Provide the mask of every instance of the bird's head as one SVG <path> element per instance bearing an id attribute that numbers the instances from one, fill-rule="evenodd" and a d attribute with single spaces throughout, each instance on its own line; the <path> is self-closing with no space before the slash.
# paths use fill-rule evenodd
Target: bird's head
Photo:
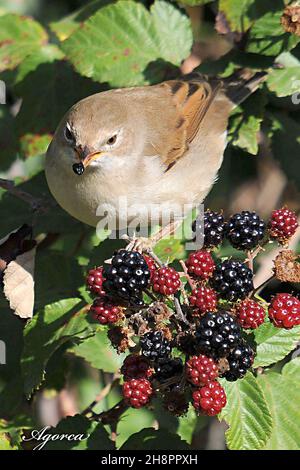
<path id="1" fill-rule="evenodd" d="M 106 95 L 106 93 L 102 93 L 97 95 L 93 95 L 79 102 L 73 106 L 63 119 L 58 128 L 54 138 L 56 145 L 59 149 L 59 158 L 64 159 L 64 164 L 68 164 L 78 176 L 85 172 L 87 167 L 98 167 L 102 165 L 111 165 L 131 154 L 134 144 L 134 130 L 128 124 L 126 104 L 122 105 L 122 100 L 118 99 L 114 99 L 114 95 Z"/>

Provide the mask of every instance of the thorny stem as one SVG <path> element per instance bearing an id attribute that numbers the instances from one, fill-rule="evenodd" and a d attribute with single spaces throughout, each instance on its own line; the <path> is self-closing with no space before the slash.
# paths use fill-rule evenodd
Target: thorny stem
<path id="1" fill-rule="evenodd" d="M 189 323 L 184 314 L 182 310 L 181 305 L 178 298 L 174 296 L 174 301 L 176 316 L 178 320 L 183 322 L 188 325 L 189 325 Z"/>
<path id="2" fill-rule="evenodd" d="M 247 260 L 246 260 L 248 264 L 249 269 L 254 270 L 254 260 L 259 253 L 265 249 L 261 246 L 258 246 L 253 252 L 249 251 L 247 253 Z"/>
<path id="3" fill-rule="evenodd" d="M 40 199 L 34 197 L 30 194 L 16 187 L 14 182 L 10 180 L 0 178 L 0 187 L 6 190 L 11 194 L 29 204 L 34 211 L 42 209 L 47 209 L 42 205 L 43 201 Z"/>
<path id="4" fill-rule="evenodd" d="M 179 261 L 183 269 L 184 274 L 187 279 L 188 283 L 190 286 L 193 291 L 195 289 L 195 285 L 193 281 L 189 275 L 188 272 L 185 262 L 182 260 Z"/>
<path id="5" fill-rule="evenodd" d="M 120 379 L 120 375 L 118 374 L 114 374 L 112 381 L 107 384 L 99 393 L 91 404 L 84 410 L 83 410 L 81 414 L 85 416 L 91 413 L 94 414 L 92 410 L 96 405 L 106 397 L 114 386 L 118 384 Z"/>

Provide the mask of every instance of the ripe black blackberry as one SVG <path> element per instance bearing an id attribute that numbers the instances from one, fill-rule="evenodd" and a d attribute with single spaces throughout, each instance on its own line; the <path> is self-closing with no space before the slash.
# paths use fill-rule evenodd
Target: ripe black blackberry
<path id="1" fill-rule="evenodd" d="M 156 361 L 161 358 L 165 358 L 169 356 L 172 350 L 171 343 L 166 339 L 161 331 L 157 330 L 158 331 L 151 331 L 143 335 L 140 340 L 140 343 L 143 355 L 151 360 Z"/>
<path id="2" fill-rule="evenodd" d="M 183 370 L 183 363 L 181 359 L 182 358 L 161 358 L 163 359 L 159 359 L 155 365 L 155 378 L 160 382 L 162 382 L 169 379 L 179 375 L 182 374 Z"/>
<path id="3" fill-rule="evenodd" d="M 266 225 L 264 221 L 254 212 L 247 211 L 243 211 L 240 213 L 236 213 L 231 217 L 226 225 L 225 233 L 227 238 L 233 247 L 239 250 L 250 250 L 256 247 L 263 238 L 266 230 Z"/>
<path id="4" fill-rule="evenodd" d="M 113 296 L 116 296 L 129 302 L 130 304 L 139 306 L 143 304 L 142 297 L 142 292 L 148 287 L 150 280 L 150 273 L 149 268 L 143 256 L 139 252 L 129 251 L 122 249 L 115 253 L 111 260 L 111 264 L 104 264 L 103 270 L 103 274 L 105 278 L 103 285 L 105 291 Z"/>
<path id="5" fill-rule="evenodd" d="M 227 380 L 230 381 L 235 381 L 245 376 L 246 373 L 253 363 L 254 357 L 254 352 L 250 346 L 242 339 L 237 346 L 233 349 L 227 357 L 227 360 L 229 365 L 229 369 L 221 375 Z"/>
<path id="6" fill-rule="evenodd" d="M 217 265 L 210 282 L 212 286 L 223 299 L 230 301 L 235 301 L 244 299 L 253 289 L 253 272 L 244 264 L 239 261 L 233 260 L 226 260 Z"/>
<path id="7" fill-rule="evenodd" d="M 224 237 L 225 224 L 223 215 L 221 213 L 210 211 L 212 210 L 205 210 L 204 215 L 203 222 L 201 219 L 197 219 L 193 222 L 192 227 L 193 233 L 201 232 L 203 224 L 204 240 L 204 248 L 211 248 L 219 246 L 222 242 Z"/>
<path id="8" fill-rule="evenodd" d="M 217 313 L 208 312 L 201 318 L 200 323 L 196 331 L 196 342 L 198 351 L 215 359 L 225 357 L 229 354 L 231 349 L 235 347 L 241 341 L 241 328 L 232 316 L 226 312 L 222 311 Z"/>

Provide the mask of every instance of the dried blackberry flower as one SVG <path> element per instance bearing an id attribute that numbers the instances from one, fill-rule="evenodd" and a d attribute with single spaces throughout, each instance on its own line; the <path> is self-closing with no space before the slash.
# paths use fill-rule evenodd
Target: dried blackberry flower
<path id="1" fill-rule="evenodd" d="M 108 337 L 112 345 L 117 351 L 119 354 L 124 352 L 128 349 L 129 343 L 129 339 L 128 335 L 129 331 L 128 328 L 123 328 L 119 326 L 114 326 L 116 327 L 111 327 L 108 331 Z"/>
<path id="2" fill-rule="evenodd" d="M 281 23 L 285 31 L 295 35 L 300 36 L 300 5 L 298 2 L 288 6 L 284 9 L 283 14 L 281 18 Z"/>

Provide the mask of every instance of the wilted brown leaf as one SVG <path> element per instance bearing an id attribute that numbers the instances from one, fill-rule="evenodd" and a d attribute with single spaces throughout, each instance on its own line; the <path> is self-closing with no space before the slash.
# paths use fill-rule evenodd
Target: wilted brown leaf
<path id="1" fill-rule="evenodd" d="M 34 248 L 16 257 L 16 259 L 8 263 L 3 275 L 4 293 L 10 305 L 15 314 L 22 318 L 31 318 L 33 314 L 34 300 L 34 270 L 36 249 Z"/>
<path id="2" fill-rule="evenodd" d="M 279 253 L 274 262 L 274 272 L 277 279 L 284 282 L 293 282 L 300 283 L 300 264 L 298 260 L 300 258 L 291 250 L 284 250 Z"/>

